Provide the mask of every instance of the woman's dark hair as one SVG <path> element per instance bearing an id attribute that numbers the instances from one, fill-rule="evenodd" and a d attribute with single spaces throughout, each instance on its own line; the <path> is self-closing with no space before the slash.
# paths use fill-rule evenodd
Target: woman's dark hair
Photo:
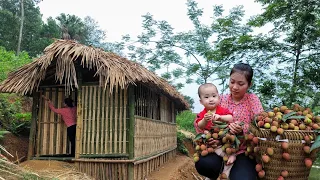
<path id="1" fill-rule="evenodd" d="M 234 73 L 237 72 L 244 74 L 245 77 L 248 82 L 249 86 L 251 84 L 253 75 L 253 71 L 252 67 L 248 64 L 244 63 L 237 63 L 239 64 L 235 64 L 231 71 L 230 76 Z"/>
<path id="2" fill-rule="evenodd" d="M 64 102 L 68 107 L 74 107 L 73 102 L 74 101 L 70 98 L 66 98 L 65 97 Z"/>

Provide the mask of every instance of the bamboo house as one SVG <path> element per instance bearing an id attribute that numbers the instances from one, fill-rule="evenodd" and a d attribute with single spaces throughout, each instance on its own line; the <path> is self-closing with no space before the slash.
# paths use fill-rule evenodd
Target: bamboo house
<path id="1" fill-rule="evenodd" d="M 52 44 L 48 46 L 41 57 L 9 74 L 7 79 L 0 84 L 0 92 L 15 93 L 33 96 L 32 121 L 29 142 L 28 159 L 46 159 L 67 160 L 66 154 L 70 153 L 70 145 L 68 144 L 66 127 L 60 116 L 52 112 L 40 96 L 47 95 L 56 107 L 60 108 L 65 97 L 70 97 L 75 101 L 77 108 L 76 153 L 74 158 L 68 157 L 75 162 L 79 171 L 84 172 L 98 179 L 143 179 L 146 175 L 155 170 L 165 162 L 176 154 L 177 143 L 175 118 L 178 112 L 189 108 L 187 103 L 181 95 L 168 83 L 137 63 L 128 60 L 110 52 L 105 52 L 101 49 L 83 45 L 71 40 L 57 40 Z"/>

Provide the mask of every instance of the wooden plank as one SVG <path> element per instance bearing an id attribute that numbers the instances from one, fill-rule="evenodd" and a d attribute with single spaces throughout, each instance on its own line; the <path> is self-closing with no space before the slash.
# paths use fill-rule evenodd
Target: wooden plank
<path id="1" fill-rule="evenodd" d="M 92 154 L 96 154 L 96 149 L 95 142 L 96 144 L 95 140 L 96 140 L 95 134 L 96 136 L 95 131 L 97 130 L 96 127 L 97 122 L 96 117 L 96 91 L 97 87 L 95 86 L 93 86 L 92 88 L 93 90 L 92 105 L 91 109 L 92 107 L 92 127 L 91 140 L 91 144 Z"/>
<path id="2" fill-rule="evenodd" d="M 42 119 L 43 105 L 43 98 L 39 98 L 39 107 L 38 111 L 37 126 L 36 147 L 36 157 L 39 157 L 40 153 L 40 148 L 41 150 L 40 143 L 41 137 L 42 125 L 39 123 L 41 122 L 43 118 Z M 42 95 L 42 91 L 40 91 L 40 96 Z"/>
<path id="3" fill-rule="evenodd" d="M 57 154 L 63 154 L 63 146 L 66 146 L 63 143 L 63 124 L 64 122 L 62 120 L 60 115 L 57 115 L 57 122 L 60 124 L 57 124 L 57 150 L 58 148 Z M 58 92 L 57 105 L 56 107 L 60 108 L 61 104 L 60 102 L 63 97 L 63 93 L 60 88 L 59 90 L 58 88 Z"/>
<path id="4" fill-rule="evenodd" d="M 93 153 L 91 148 L 92 142 L 92 135 L 91 137 L 92 131 L 92 99 L 93 91 L 91 86 L 89 86 L 89 92 L 88 109 L 89 115 L 87 120 L 88 124 L 88 137 L 87 148 L 88 154 L 92 154 Z"/>
<path id="5" fill-rule="evenodd" d="M 28 154 L 27 158 L 29 161 L 34 154 L 36 133 L 37 119 L 37 112 L 39 100 L 40 95 L 39 92 L 34 91 L 33 93 L 32 108 L 32 115 L 30 131 L 29 138 Z"/>
<path id="6" fill-rule="evenodd" d="M 100 138 L 101 130 L 101 126 L 100 128 L 101 121 L 100 116 L 101 110 L 100 106 L 101 104 L 100 100 L 101 102 L 101 88 L 99 87 L 97 87 L 97 98 L 96 119 L 97 123 L 96 132 L 96 154 L 101 154 Z"/>
<path id="7" fill-rule="evenodd" d="M 62 124 L 61 122 L 62 127 L 61 129 L 63 134 L 62 139 L 63 141 L 62 142 L 63 154 L 67 154 L 70 152 L 67 150 L 71 149 L 69 147 L 69 143 L 67 137 L 68 139 L 67 134 L 67 128 L 62 118 L 61 119 Z M 62 91 L 62 98 L 58 100 L 60 100 L 58 104 L 60 104 L 62 107 L 63 102 L 66 97 L 65 91 Z"/>
<path id="8" fill-rule="evenodd" d="M 80 70 L 79 72 L 79 68 L 77 68 L 78 82 L 78 91 L 79 92 L 75 93 L 75 99 L 77 111 L 77 116 L 76 120 L 77 124 L 76 128 L 75 151 L 75 159 L 78 159 L 81 153 L 82 153 L 81 149 L 82 139 L 83 119 L 82 112 L 83 114 L 83 109 L 82 105 L 83 101 L 82 90 L 83 90 L 82 85 L 82 74 Z"/>
<path id="9" fill-rule="evenodd" d="M 119 144 L 118 142 L 119 146 L 119 153 L 124 153 L 123 150 L 123 146 L 122 148 L 123 142 L 122 144 L 123 140 L 123 135 L 124 131 L 123 122 L 123 91 L 125 91 L 121 89 L 120 91 L 119 89 L 120 95 L 119 94 L 120 98 L 119 103 L 120 101 L 119 108 L 119 112 L 118 110 L 119 114 Z"/>
<path id="10" fill-rule="evenodd" d="M 105 129 L 105 151 L 106 153 L 110 153 L 110 149 L 109 146 L 110 148 L 108 141 L 109 143 L 109 134 L 111 129 L 109 123 L 109 101 L 110 97 L 109 89 L 108 85 L 105 92 L 106 99 L 105 114 L 106 112 L 105 119 L 106 126 Z"/>
<path id="11" fill-rule="evenodd" d="M 110 133 L 109 146 L 111 153 L 114 153 L 114 146 L 113 137 L 114 129 L 113 122 L 114 118 L 113 117 L 114 105 L 113 101 L 114 103 L 114 93 L 115 95 L 114 91 L 111 95 L 109 92 L 110 96 L 110 112 L 109 125 L 110 125 L 109 127 Z"/>
<path id="12" fill-rule="evenodd" d="M 105 101 L 105 97 L 106 97 L 104 88 L 101 87 L 101 90 L 100 90 L 102 94 L 101 97 L 101 121 L 100 119 L 101 123 L 101 134 L 100 138 L 101 144 L 101 154 L 105 154 L 106 152 L 105 145 L 106 141 L 105 137 L 106 133 L 105 118 L 105 106 L 106 102 Z"/>
<path id="13" fill-rule="evenodd" d="M 127 115 L 126 117 L 127 111 L 127 89 L 124 89 L 124 97 L 123 112 L 123 131 L 124 129 L 123 134 L 123 152 L 126 153 L 127 153 L 127 130 L 128 132 L 127 123 Z"/>
<path id="14" fill-rule="evenodd" d="M 43 135 L 42 133 L 43 137 L 41 138 L 42 140 L 42 148 L 41 155 L 46 155 L 47 153 L 47 147 L 48 137 L 47 139 L 48 135 L 48 124 L 44 124 L 43 127 Z M 47 102 L 45 102 L 44 116 L 42 117 L 44 117 L 43 122 L 48 122 L 49 110 Z M 45 95 L 47 98 L 49 94 L 46 90 Z"/>
<path id="15" fill-rule="evenodd" d="M 83 102 L 83 107 L 84 111 L 83 116 L 83 145 L 82 149 L 83 153 L 81 154 L 85 154 L 89 153 L 87 151 L 87 146 L 88 130 L 88 100 L 89 97 L 88 92 L 88 86 L 84 86 L 83 88 L 84 90 L 83 97 L 85 100 Z"/>
<path id="16" fill-rule="evenodd" d="M 58 137 L 60 132 L 58 130 L 58 117 L 59 115 L 55 113 L 54 114 L 54 121 L 53 119 L 54 125 L 54 134 L 55 134 L 53 139 L 54 145 L 54 152 L 52 153 L 56 154 L 59 154 L 58 143 L 57 144 L 58 140 Z M 57 107 L 58 97 L 58 90 L 59 90 L 58 88 L 54 88 L 54 95 L 53 99 L 55 103 L 54 102 L 55 107 Z"/>
<path id="17" fill-rule="evenodd" d="M 49 134 L 50 134 L 48 138 L 49 138 L 49 154 L 51 155 L 53 154 L 54 144 L 55 143 L 54 140 L 54 117 L 55 113 L 54 112 L 50 110 L 50 116 L 49 120 L 50 124 L 49 129 Z M 53 88 L 50 88 L 50 92 L 49 99 L 52 100 L 53 105 L 55 102 L 53 98 Z"/>
<path id="18" fill-rule="evenodd" d="M 84 154 L 84 150 L 85 144 L 84 145 L 85 135 L 85 122 L 86 124 L 85 118 L 86 108 L 85 95 L 84 95 L 86 91 L 85 92 L 85 87 L 82 86 L 81 88 L 82 90 L 81 89 L 81 94 L 77 95 L 80 96 L 81 96 L 81 108 L 82 112 L 81 123 L 82 123 L 80 136 L 81 136 L 79 151 L 79 155 L 82 154 Z"/>
<path id="19" fill-rule="evenodd" d="M 134 157 L 134 144 L 135 126 L 135 117 L 134 119 L 135 111 L 135 103 L 134 90 L 132 85 L 129 85 L 128 90 L 128 94 L 129 100 L 128 98 L 129 108 L 129 124 L 128 122 L 129 128 L 129 144 L 128 148 L 129 152 L 129 159 L 133 159 Z M 130 162 L 128 169 L 128 179 L 134 179 L 134 165 L 131 163 Z"/>
<path id="20" fill-rule="evenodd" d="M 119 109 L 118 104 L 119 92 L 122 90 L 117 90 L 119 91 L 114 92 L 114 98 L 115 102 L 113 108 L 114 106 L 114 134 L 113 132 L 114 136 L 114 153 L 118 153 L 118 144 L 119 146 L 118 137 L 118 132 L 119 134 L 118 125 L 119 121 L 118 116 L 119 111 L 118 111 Z"/>

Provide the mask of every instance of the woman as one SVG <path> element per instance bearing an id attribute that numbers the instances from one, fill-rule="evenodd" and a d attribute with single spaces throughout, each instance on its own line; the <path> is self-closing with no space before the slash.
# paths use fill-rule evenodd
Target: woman
<path id="1" fill-rule="evenodd" d="M 57 109 L 53 106 L 52 102 L 48 98 L 43 95 L 41 96 L 46 100 L 48 104 L 50 109 L 54 112 L 61 115 L 63 120 L 67 127 L 67 135 L 69 140 L 71 144 L 71 156 L 75 157 L 75 141 L 76 129 L 77 111 L 76 107 L 73 104 L 73 100 L 69 98 L 64 99 L 64 107 L 62 108 Z"/>
<path id="2" fill-rule="evenodd" d="M 263 108 L 259 99 L 255 94 L 248 94 L 247 92 L 252 84 L 253 70 L 248 64 L 240 63 L 234 66 L 231 71 L 230 75 L 229 86 L 230 94 L 222 95 L 220 105 L 225 108 L 229 109 L 233 115 L 234 121 L 239 121 L 244 122 L 243 128 L 235 123 L 229 124 L 230 132 L 236 134 L 243 133 L 247 133 L 251 122 L 255 114 L 257 114 L 263 111 Z M 256 180 L 257 176 L 255 169 L 255 161 L 244 155 L 246 145 L 242 144 L 238 153 L 235 161 L 230 173 L 230 180 Z M 223 166 L 223 161 L 221 157 L 214 153 L 201 157 L 199 161 L 195 163 L 195 166 L 198 172 L 198 173 L 211 179 L 216 180 L 218 177 Z M 196 123 L 194 125 L 198 133 L 201 132 Z"/>

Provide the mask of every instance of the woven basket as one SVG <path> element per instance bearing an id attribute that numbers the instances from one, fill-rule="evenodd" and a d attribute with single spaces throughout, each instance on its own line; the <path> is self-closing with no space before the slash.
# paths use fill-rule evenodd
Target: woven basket
<path id="1" fill-rule="evenodd" d="M 282 170 L 287 170 L 289 175 L 286 179 L 299 180 L 307 180 L 311 169 L 306 168 L 303 160 L 307 157 L 303 150 L 304 145 L 301 140 L 307 135 L 311 135 L 315 139 L 317 135 L 314 131 L 309 131 L 285 130 L 283 136 L 282 134 L 281 139 L 288 139 L 289 147 L 288 152 L 291 158 L 288 162 L 282 158 L 282 153 L 283 151 L 281 147 L 281 142 L 277 141 L 276 138 L 277 134 L 271 132 L 267 129 L 258 128 L 251 124 L 250 127 L 250 131 L 254 136 L 262 138 L 266 138 L 266 141 L 263 140 L 259 141 L 260 152 L 266 152 L 267 147 L 271 147 L 274 149 L 274 153 L 269 163 L 264 164 L 264 169 L 266 173 L 265 178 L 267 180 L 275 180 L 279 177 Z M 307 156 L 312 159 L 313 162 L 316 158 L 316 155 L 318 150 L 315 150 Z"/>

